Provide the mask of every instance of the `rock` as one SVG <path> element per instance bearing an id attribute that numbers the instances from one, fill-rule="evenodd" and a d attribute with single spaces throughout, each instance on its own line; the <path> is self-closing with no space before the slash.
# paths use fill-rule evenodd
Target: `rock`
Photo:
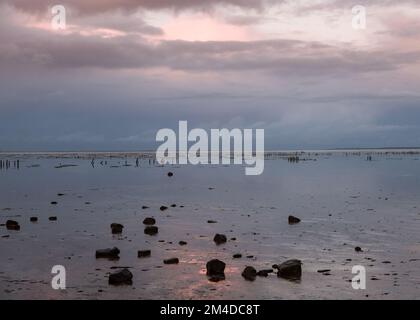
<path id="1" fill-rule="evenodd" d="M 30 222 L 37 222 L 38 220 L 38 218 L 36 217 L 30 217 Z"/>
<path id="2" fill-rule="evenodd" d="M 16 230 L 16 231 L 20 230 L 20 226 L 18 222 L 13 220 L 7 220 L 6 223 L 6 228 L 9 230 Z"/>
<path id="3" fill-rule="evenodd" d="M 250 266 L 248 266 L 243 270 L 242 275 L 242 277 L 249 281 L 254 281 L 257 275 L 257 273 L 256 269 Z"/>
<path id="4" fill-rule="evenodd" d="M 265 270 L 261 270 L 257 272 L 257 276 L 266 277 L 271 273 L 273 273 L 273 269 L 263 269 Z"/>
<path id="5" fill-rule="evenodd" d="M 302 271 L 301 267 L 302 263 L 300 260 L 295 259 L 291 259 L 291 260 L 286 261 L 279 265 L 277 265 L 277 276 L 280 277 L 291 280 L 299 280 L 301 277 Z"/>
<path id="6" fill-rule="evenodd" d="M 355 246 L 355 251 L 358 252 L 362 252 L 363 250 L 362 251 L 361 247 L 357 246 L 356 248 Z"/>
<path id="7" fill-rule="evenodd" d="M 162 211 L 164 211 L 168 209 L 168 207 L 166 206 L 161 206 L 160 209 Z"/>
<path id="8" fill-rule="evenodd" d="M 151 256 L 151 250 L 139 250 L 138 253 L 138 258 L 149 257 Z"/>
<path id="9" fill-rule="evenodd" d="M 212 220 L 208 220 L 207 223 L 212 224 L 217 223 L 217 221 Z"/>
<path id="10" fill-rule="evenodd" d="M 50 222 L 51 221 L 57 221 L 57 217 L 56 216 L 52 216 L 48 218 Z"/>
<path id="11" fill-rule="evenodd" d="M 66 194 L 62 193 L 57 193 L 57 196 L 61 197 L 59 196 L 64 196 Z"/>
<path id="12" fill-rule="evenodd" d="M 234 253 L 233 258 L 237 259 L 242 258 L 242 254 L 238 253 L 236 254 L 235 255 Z"/>
<path id="13" fill-rule="evenodd" d="M 177 206 L 176 204 L 172 204 L 173 205 L 169 206 L 173 208 Z"/>
<path id="14" fill-rule="evenodd" d="M 169 258 L 171 259 L 165 259 L 164 262 L 163 260 L 164 264 L 177 264 L 179 263 L 179 259 L 177 258 Z"/>
<path id="15" fill-rule="evenodd" d="M 55 201 L 50 202 L 51 205 L 57 205 L 57 202 Z"/>
<path id="16" fill-rule="evenodd" d="M 301 220 L 298 218 L 294 216 L 290 215 L 288 218 L 288 223 L 291 224 L 296 224 L 300 222 Z"/>
<path id="17" fill-rule="evenodd" d="M 112 234 L 121 234 L 123 230 L 124 226 L 121 224 L 116 223 L 112 223 L 110 227 L 111 227 Z"/>
<path id="18" fill-rule="evenodd" d="M 120 271 L 109 275 L 109 284 L 112 285 L 121 285 L 125 284 L 130 285 L 132 284 L 132 280 L 133 276 L 131 272 L 127 269 L 124 269 Z"/>
<path id="19" fill-rule="evenodd" d="M 225 243 L 227 240 L 226 236 L 222 234 L 216 234 L 213 239 L 216 244 L 219 245 Z"/>
<path id="20" fill-rule="evenodd" d="M 169 172 L 167 173 L 168 177 L 172 177 L 173 175 L 173 173 L 171 172 Z"/>
<path id="21" fill-rule="evenodd" d="M 179 241 L 179 245 L 183 246 L 188 244 L 187 243 L 186 241 L 185 241 Z"/>
<path id="22" fill-rule="evenodd" d="M 106 258 L 111 260 L 115 260 L 119 259 L 119 255 L 120 251 L 117 247 L 113 247 L 113 248 L 102 249 L 96 250 L 96 258 Z"/>
<path id="23" fill-rule="evenodd" d="M 154 225 L 156 222 L 157 221 L 153 218 L 151 217 L 147 217 L 143 220 L 143 224 L 148 225 Z"/>
<path id="24" fill-rule="evenodd" d="M 147 226 L 146 228 L 145 226 L 144 232 L 145 234 L 150 235 L 156 235 L 158 232 L 158 227 L 154 226 Z"/>
<path id="25" fill-rule="evenodd" d="M 146 206 L 142 206 L 142 209 L 148 209 L 150 207 Z"/>
<path id="26" fill-rule="evenodd" d="M 206 263 L 207 276 L 209 276 L 209 280 L 215 282 L 226 279 L 225 278 L 225 276 L 224 272 L 226 264 L 223 262 L 217 259 L 213 259 Z"/>
<path id="27" fill-rule="evenodd" d="M 332 270 L 328 269 L 320 269 L 322 270 L 317 270 L 318 273 L 328 273 Z"/>

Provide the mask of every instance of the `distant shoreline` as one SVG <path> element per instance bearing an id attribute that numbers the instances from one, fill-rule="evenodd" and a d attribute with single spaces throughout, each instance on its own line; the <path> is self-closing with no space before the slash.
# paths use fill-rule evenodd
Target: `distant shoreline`
<path id="1" fill-rule="evenodd" d="M 406 147 L 386 147 L 384 148 L 345 148 L 323 149 L 296 149 L 274 150 L 268 150 L 264 151 L 264 155 L 278 155 L 301 154 L 316 154 L 320 155 L 327 154 L 344 154 L 349 153 L 356 154 L 354 153 L 369 154 L 384 154 L 388 153 L 403 154 L 420 154 L 420 147 L 404 148 Z M 61 157 L 65 156 L 72 157 L 78 156 L 83 157 L 107 156 L 111 157 L 136 156 L 148 156 L 155 155 L 156 151 L 154 150 L 141 150 L 137 151 L 0 151 L 0 156 L 50 156 Z"/>

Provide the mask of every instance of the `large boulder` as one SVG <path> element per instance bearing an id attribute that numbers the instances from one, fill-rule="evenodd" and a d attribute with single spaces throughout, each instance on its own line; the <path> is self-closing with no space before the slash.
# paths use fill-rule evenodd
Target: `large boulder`
<path id="1" fill-rule="evenodd" d="M 301 220 L 298 218 L 294 216 L 290 215 L 288 218 L 288 223 L 291 224 L 296 224 L 300 222 Z"/>
<path id="2" fill-rule="evenodd" d="M 139 258 L 150 257 L 151 255 L 151 250 L 139 250 L 138 252 L 138 256 Z"/>
<path id="3" fill-rule="evenodd" d="M 13 220 L 7 220 L 6 223 L 6 228 L 9 230 L 16 230 L 16 231 L 20 230 L 20 226 L 18 222 Z"/>
<path id="4" fill-rule="evenodd" d="M 257 276 L 264 277 L 269 277 L 267 276 L 271 273 L 273 273 L 273 269 L 265 269 L 261 270 L 257 272 Z"/>
<path id="5" fill-rule="evenodd" d="M 122 270 L 111 274 L 109 276 L 109 284 L 112 285 L 121 285 L 125 284 L 130 285 L 132 284 L 132 280 L 133 276 L 131 272 L 127 269 L 126 268 Z"/>
<path id="6" fill-rule="evenodd" d="M 124 226 L 121 224 L 117 223 L 113 223 L 112 222 L 111 227 L 112 234 L 118 234 L 122 233 Z"/>
<path id="7" fill-rule="evenodd" d="M 243 270 L 242 275 L 242 277 L 249 281 L 254 281 L 256 279 L 257 273 L 256 269 L 250 266 L 248 266 Z"/>
<path id="8" fill-rule="evenodd" d="M 156 220 L 152 217 L 147 217 L 143 220 L 143 224 L 148 225 L 152 225 L 156 224 Z"/>
<path id="9" fill-rule="evenodd" d="M 177 264 L 179 263 L 179 259 L 177 258 L 168 258 L 170 259 L 166 259 L 162 262 L 164 262 L 164 264 Z"/>
<path id="10" fill-rule="evenodd" d="M 225 235 L 221 234 L 216 234 L 214 237 L 213 241 L 218 245 L 225 243 L 227 241 L 227 237 Z"/>
<path id="11" fill-rule="evenodd" d="M 106 258 L 111 260 L 115 260 L 119 259 L 119 255 L 120 251 L 117 247 L 113 247 L 113 248 L 102 249 L 96 250 L 96 258 Z"/>
<path id="12" fill-rule="evenodd" d="M 208 261 L 206 265 L 207 275 L 208 276 L 210 281 L 216 282 L 225 279 L 225 275 L 224 272 L 226 264 L 224 262 L 217 259 L 213 259 L 213 260 Z"/>
<path id="13" fill-rule="evenodd" d="M 277 276 L 280 277 L 291 280 L 300 280 L 301 278 L 302 272 L 302 268 L 301 267 L 302 263 L 300 260 L 296 259 L 292 259 L 284 262 L 279 265 L 275 266 L 277 267 Z"/>
<path id="14" fill-rule="evenodd" d="M 150 235 L 156 235 L 158 232 L 158 227 L 154 226 L 147 226 L 146 228 L 145 226 L 144 232 L 145 234 Z"/>

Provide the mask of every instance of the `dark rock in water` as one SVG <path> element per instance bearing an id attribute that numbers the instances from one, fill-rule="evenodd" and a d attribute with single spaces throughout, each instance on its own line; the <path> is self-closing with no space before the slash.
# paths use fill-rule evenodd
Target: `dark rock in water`
<path id="1" fill-rule="evenodd" d="M 143 220 L 143 224 L 148 225 L 154 225 L 156 222 L 157 221 L 153 218 L 151 217 L 147 217 Z"/>
<path id="2" fill-rule="evenodd" d="M 169 206 L 173 208 L 177 206 L 176 204 L 172 204 L 173 205 Z"/>
<path id="3" fill-rule="evenodd" d="M 177 264 L 179 263 L 179 259 L 177 258 L 169 258 L 171 259 L 165 259 L 164 262 L 163 260 L 164 264 Z"/>
<path id="4" fill-rule="evenodd" d="M 50 218 L 49 216 L 49 221 L 57 221 L 57 217 L 55 216 L 51 216 Z"/>
<path id="5" fill-rule="evenodd" d="M 332 270 L 328 269 L 320 269 L 322 270 L 317 270 L 318 273 L 328 273 Z"/>
<path id="6" fill-rule="evenodd" d="M 257 276 L 266 277 L 271 273 L 273 273 L 273 269 L 263 269 L 265 270 L 261 270 L 257 272 Z"/>
<path id="7" fill-rule="evenodd" d="M 158 227 L 154 226 L 148 226 L 144 229 L 144 233 L 148 235 L 156 235 L 158 232 Z"/>
<path id="8" fill-rule="evenodd" d="M 301 277 L 302 271 L 301 267 L 302 263 L 300 260 L 295 259 L 291 259 L 279 265 L 277 265 L 277 276 L 280 277 L 291 280 L 299 280 Z"/>
<path id="9" fill-rule="evenodd" d="M 142 209 L 148 209 L 150 207 L 146 206 L 142 206 Z"/>
<path id="10" fill-rule="evenodd" d="M 57 196 L 64 196 L 66 194 L 62 193 L 58 193 Z"/>
<path id="11" fill-rule="evenodd" d="M 216 234 L 213 239 L 216 244 L 219 245 L 225 243 L 227 240 L 226 236 L 222 234 Z"/>
<path id="12" fill-rule="evenodd" d="M 218 259 L 214 259 L 207 262 L 206 267 L 207 273 L 206 273 L 209 278 L 210 281 L 215 282 L 226 279 L 225 278 L 225 276 L 224 272 L 226 264 Z"/>
<path id="13" fill-rule="evenodd" d="M 160 209 L 162 211 L 164 211 L 168 209 L 168 207 L 166 206 L 161 206 Z"/>
<path id="14" fill-rule="evenodd" d="M 9 230 L 16 230 L 16 231 L 20 230 L 20 226 L 18 222 L 13 220 L 7 220 L 6 223 L 6 228 Z"/>
<path id="15" fill-rule="evenodd" d="M 208 220 L 207 223 L 212 224 L 217 223 L 217 221 L 212 220 Z"/>
<path id="16" fill-rule="evenodd" d="M 36 217 L 30 217 L 30 222 L 37 222 L 38 220 L 38 218 Z"/>
<path id="17" fill-rule="evenodd" d="M 256 279 L 257 273 L 256 269 L 250 266 L 248 266 L 243 270 L 242 275 L 242 277 L 249 281 L 254 281 Z"/>
<path id="18" fill-rule="evenodd" d="M 298 218 L 294 216 L 290 215 L 288 218 L 288 223 L 291 224 L 296 224 L 300 222 L 301 220 Z"/>
<path id="19" fill-rule="evenodd" d="M 57 202 L 55 201 L 50 202 L 51 205 L 57 205 Z"/>
<path id="20" fill-rule="evenodd" d="M 124 226 L 121 224 L 116 223 L 112 223 L 110 227 L 111 227 L 112 234 L 118 234 L 122 233 Z"/>
<path id="21" fill-rule="evenodd" d="M 138 256 L 139 258 L 146 257 L 150 257 L 151 255 L 151 250 L 139 250 L 138 252 Z"/>
<path id="22" fill-rule="evenodd" d="M 185 241 L 179 241 L 179 245 L 183 246 L 188 244 L 187 243 L 186 241 Z"/>
<path id="23" fill-rule="evenodd" d="M 355 246 L 355 251 L 358 252 L 362 252 L 363 251 L 358 245 L 356 248 Z"/>
<path id="24" fill-rule="evenodd" d="M 121 285 L 125 284 L 130 285 L 132 284 L 132 280 L 133 276 L 131 272 L 127 269 L 124 269 L 120 271 L 109 275 L 109 284 L 112 285 Z"/>
<path id="25" fill-rule="evenodd" d="M 102 249 L 96 250 L 96 258 L 105 258 L 113 260 L 115 260 L 119 259 L 119 255 L 120 251 L 118 248 L 114 247 L 112 248 Z"/>
<path id="26" fill-rule="evenodd" d="M 242 254 L 238 253 L 236 254 L 235 255 L 234 253 L 233 258 L 237 259 L 242 258 Z"/>
<path id="27" fill-rule="evenodd" d="M 168 177 L 172 177 L 173 175 L 173 173 L 171 172 L 169 172 L 167 173 Z"/>

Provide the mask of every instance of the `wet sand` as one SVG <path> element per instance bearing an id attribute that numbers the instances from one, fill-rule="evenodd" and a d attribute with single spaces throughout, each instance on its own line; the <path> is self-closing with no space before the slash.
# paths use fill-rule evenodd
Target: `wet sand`
<path id="1" fill-rule="evenodd" d="M 243 166 L 156 166 L 148 154 L 123 153 L 107 154 L 0 154 L 0 159 L 10 161 L 12 166 L 0 169 L 0 225 L 12 220 L 19 222 L 20 230 L 9 230 L 4 226 L 0 226 L 0 299 L 419 299 L 420 293 L 420 156 L 417 151 L 400 151 L 314 152 L 299 155 L 299 162 L 292 159 L 297 156 L 286 153 L 267 154 L 264 173 L 260 176 L 245 176 Z M 289 259 L 300 259 L 302 263 L 302 280 L 294 282 L 279 278 L 274 274 L 248 282 L 240 275 L 246 266 L 252 266 L 258 270 L 270 268 Z M 206 262 L 215 258 L 226 262 L 225 281 L 210 282 L 206 275 Z M 120 267 L 128 267 L 133 275 L 133 285 L 113 286 L 108 284 L 108 275 Z M 51 289 L 51 267 L 62 264 L 67 270 L 67 290 L 59 291 Z M 367 290 L 353 290 L 350 281 L 354 275 L 350 272 L 353 265 L 364 265 L 367 271 Z M 119 247 L 120 260 L 95 259 L 96 249 Z M 145 234 L 143 220 L 147 217 L 154 217 L 160 232 L 153 236 Z M 216 233 L 227 235 L 227 242 L 217 246 L 212 240 Z M 110 223 L 119 223 L 124 226 L 122 234 L 111 234 Z M 137 258 L 138 250 L 151 250 L 151 257 Z M 288 224 L 288 215 L 299 217 L 302 222 L 292 225 Z M 163 259 L 179 258 L 179 264 L 164 264 Z M 231 257 L 238 253 L 243 255 L 238 260 Z M 12 164 L 19 158 L 19 169 Z M 50 216 L 56 216 L 58 221 L 49 221 Z M 38 218 L 37 223 L 29 220 L 34 216 Z M 168 206 L 167 210 L 161 211 L 160 206 Z M 363 252 L 354 251 L 358 245 Z M 323 268 L 331 271 L 319 273 Z"/>

